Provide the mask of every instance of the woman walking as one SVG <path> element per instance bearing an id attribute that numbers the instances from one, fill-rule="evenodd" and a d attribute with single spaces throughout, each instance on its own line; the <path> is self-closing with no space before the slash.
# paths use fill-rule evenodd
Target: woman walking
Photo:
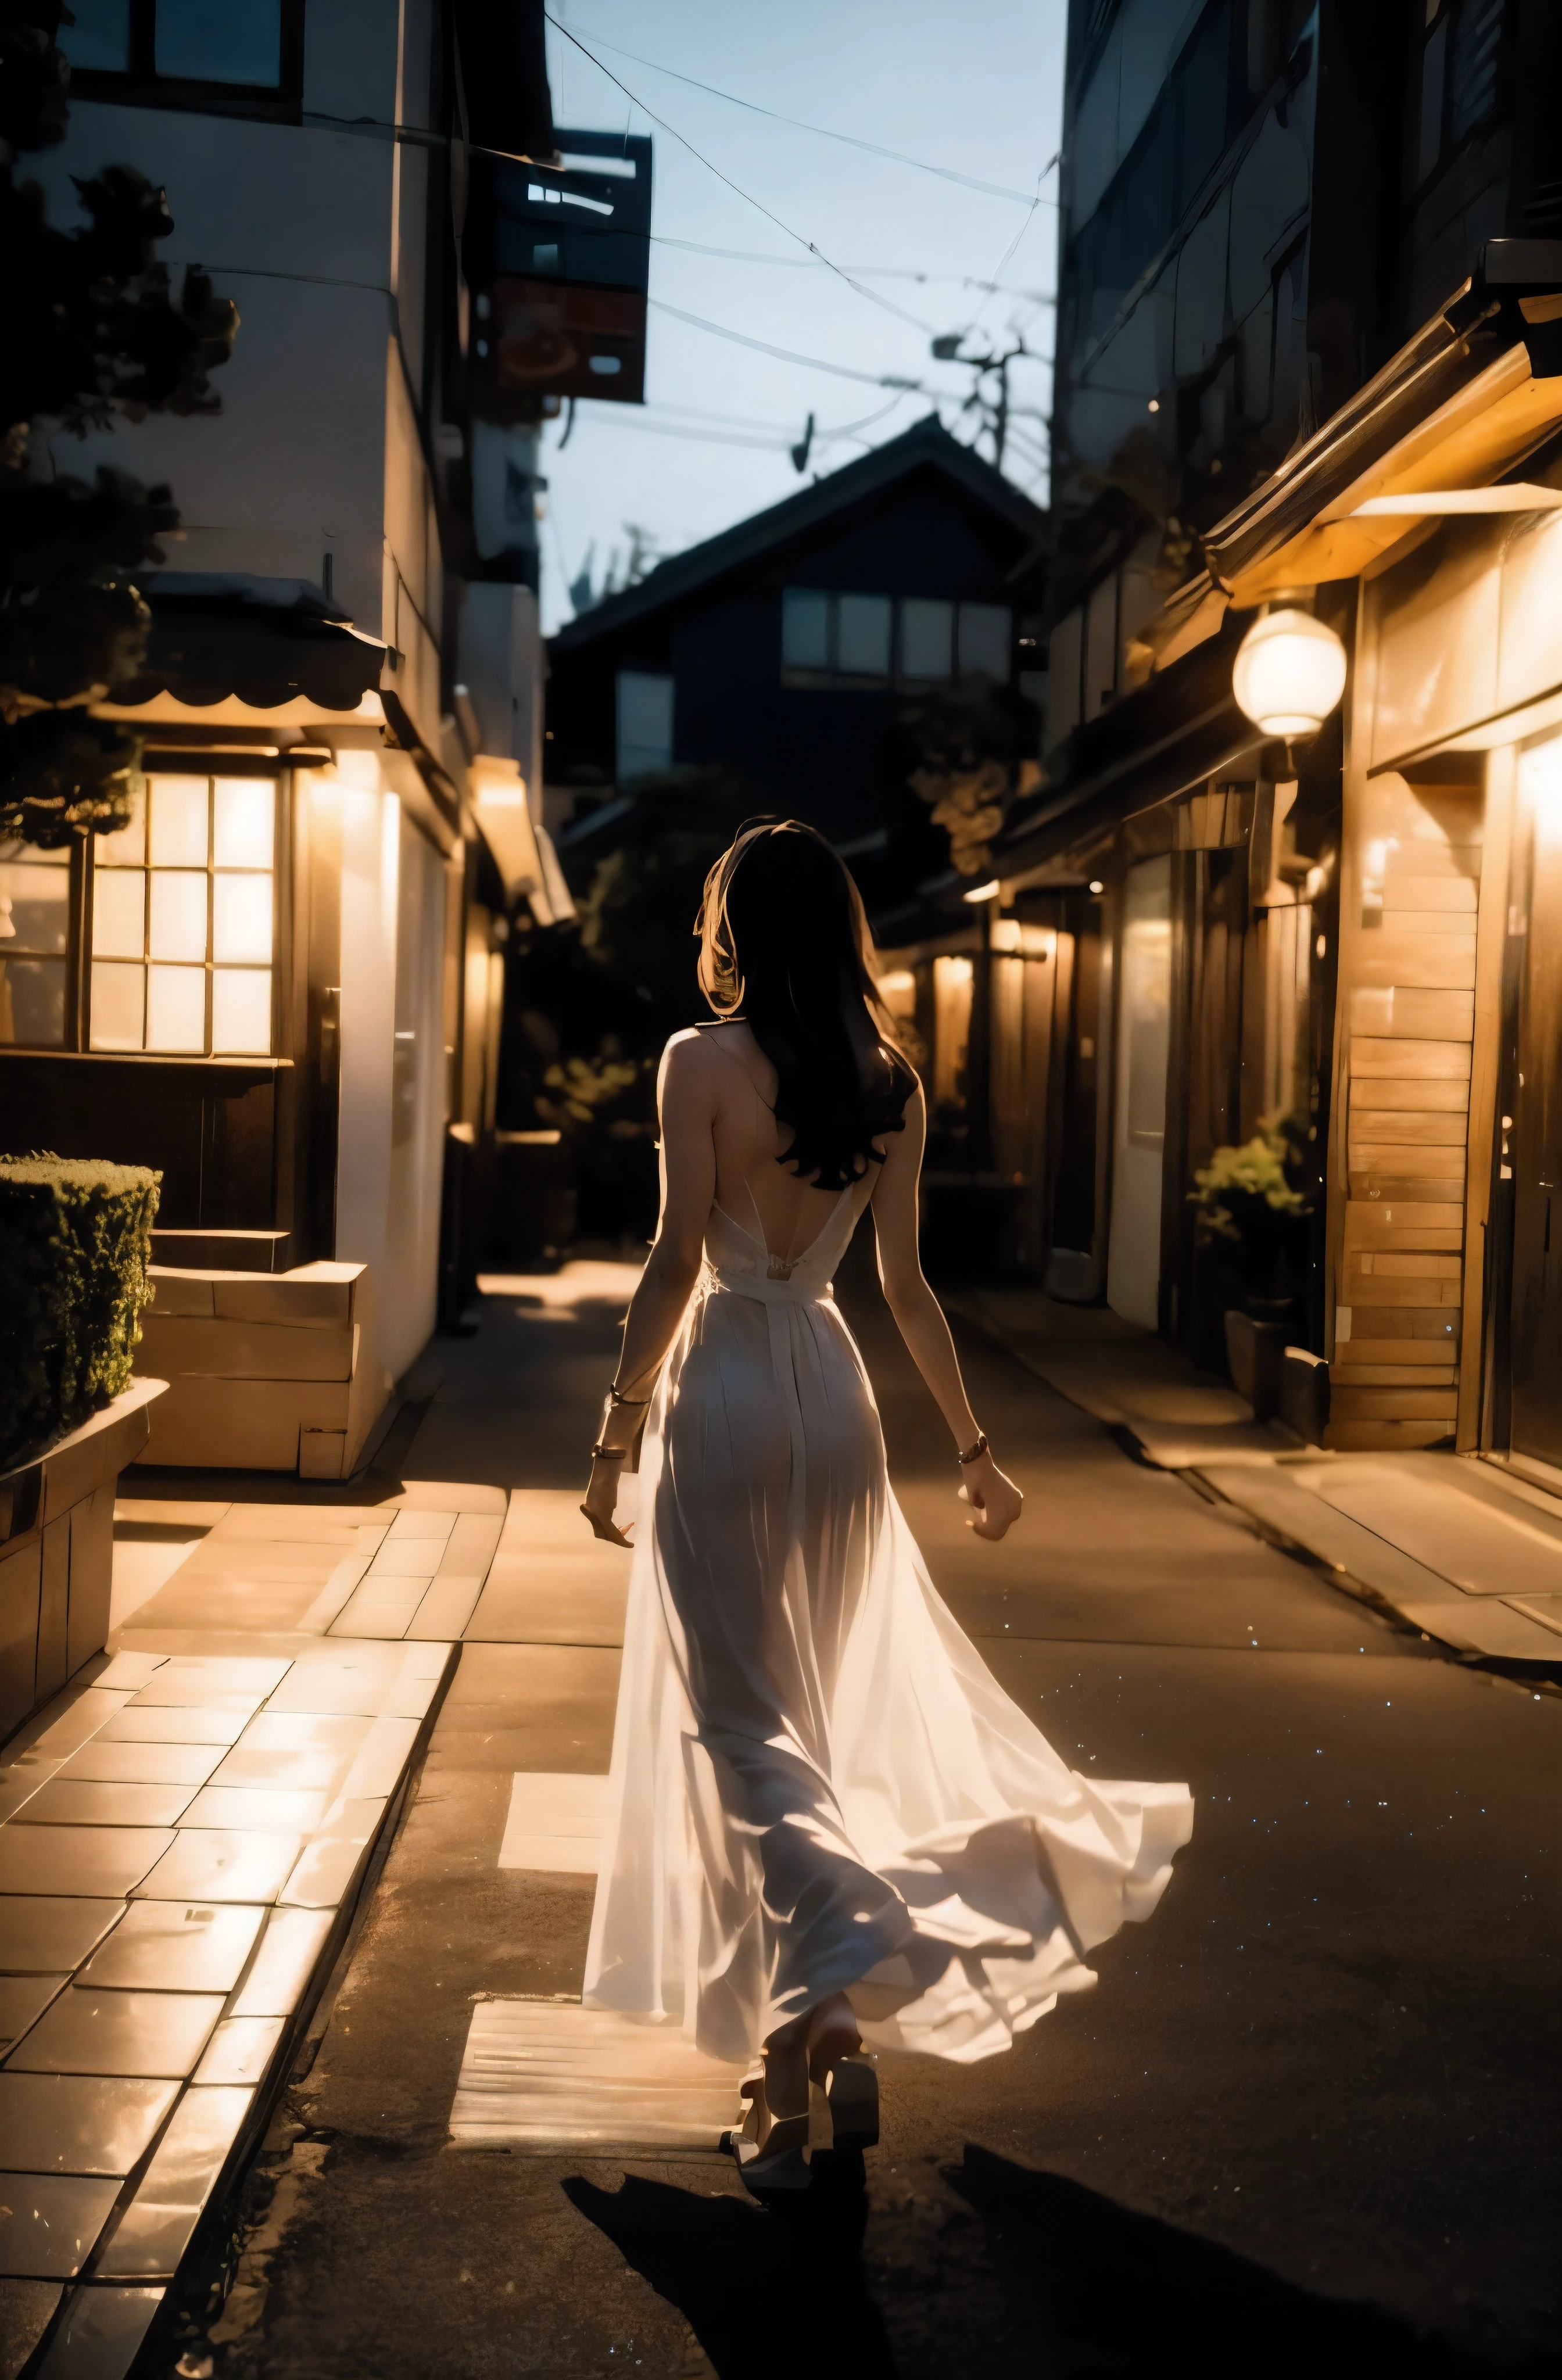
<path id="1" fill-rule="evenodd" d="M 1020 1518 L 1022 1501 L 970 1411 L 946 1322 L 920 1269 L 916 1205 L 926 1121 L 922 1092 L 878 993 L 862 906 L 845 867 L 812 830 L 790 820 L 746 827 L 706 880 L 698 975 L 716 1021 L 673 1037 L 660 1069 L 662 1205 L 656 1241 L 630 1305 L 583 1509 L 599 1536 L 628 1543 L 612 1522 L 621 1463 L 644 1421 L 639 1505 L 604 1840 L 586 1976 L 587 2003 L 679 2022 L 703 2051 L 750 2065 L 738 2156 L 754 2190 L 806 2186 L 810 2086 L 823 2093 L 836 2146 L 877 2140 L 876 2079 L 862 2042 L 970 2061 L 1004 2049 L 1064 1992 L 1092 1982 L 1084 1952 L 1154 1906 L 1192 1822 L 1186 1787 L 1092 1781 L 1071 1770 L 996 1683 L 938 1597 L 889 1486 L 878 1415 L 860 1354 L 831 1294 L 831 1274 L 871 1204 L 885 1294 L 908 1349 L 948 1425 L 970 1528 L 995 1541 Z"/>

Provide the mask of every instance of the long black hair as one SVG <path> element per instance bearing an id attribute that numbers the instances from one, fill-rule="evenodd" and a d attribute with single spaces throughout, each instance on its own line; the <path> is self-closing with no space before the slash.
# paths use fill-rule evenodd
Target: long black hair
<path id="1" fill-rule="evenodd" d="M 758 820 L 746 825 L 707 877 L 699 927 L 701 987 L 718 1016 L 744 1019 L 778 1075 L 774 1113 L 793 1136 L 778 1160 L 822 1189 L 840 1191 L 883 1160 L 874 1139 L 904 1128 L 904 1110 L 917 1082 L 874 977 L 873 946 L 860 894 L 847 868 L 821 835 L 798 820 Z"/>

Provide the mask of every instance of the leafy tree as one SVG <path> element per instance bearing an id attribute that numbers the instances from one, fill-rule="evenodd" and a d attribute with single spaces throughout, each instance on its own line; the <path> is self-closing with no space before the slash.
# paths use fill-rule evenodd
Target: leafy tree
<path id="1" fill-rule="evenodd" d="M 92 718 L 89 707 L 141 667 L 152 616 L 135 581 L 143 565 L 165 559 L 158 539 L 177 528 L 169 488 L 144 489 L 127 475 L 100 467 L 93 482 L 36 468 L 31 431 L 40 416 L 79 435 L 157 410 L 187 415 L 220 409 L 208 375 L 230 355 L 238 319 L 232 302 L 215 298 L 208 277 L 188 270 L 177 299 L 153 249 L 174 228 L 165 192 L 123 164 L 76 185 L 89 221 L 69 233 L 50 226 L 41 188 L 16 176 L 16 153 L 56 145 L 67 128 L 69 68 L 55 39 L 61 21 L 72 21 L 57 0 L 0 0 L 0 297 L 6 334 L 0 347 L 0 835 L 50 847 L 126 822 L 140 757 L 140 737 L 117 723 Z"/>

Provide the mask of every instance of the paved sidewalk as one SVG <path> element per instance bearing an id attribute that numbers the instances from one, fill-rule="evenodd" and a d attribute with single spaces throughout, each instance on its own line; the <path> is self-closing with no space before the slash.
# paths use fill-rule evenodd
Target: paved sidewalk
<path id="1" fill-rule="evenodd" d="M 1148 1463 L 1190 1474 L 1209 1494 L 1239 1510 L 1268 1541 L 1310 1561 L 1350 1594 L 1405 1626 L 1467 1657 L 1519 1665 L 1545 1682 L 1562 1678 L 1562 1501 L 1495 1463 L 1432 1451 L 1356 1456 L 1302 1445 L 1280 1422 L 1259 1423 L 1230 1385 L 1198 1371 L 1179 1351 L 1104 1308 L 1072 1308 L 1029 1289 L 983 1289 L 961 1293 L 951 1302 L 1062 1394 L 1108 1426 Z"/>
<path id="2" fill-rule="evenodd" d="M 348 1486 L 311 1489 L 266 1475 L 129 1471 L 120 1482 L 109 1646 L 6 1746 L 0 1764 L 0 2373 L 8 2380 L 37 2352 L 40 2380 L 118 2380 L 134 2361 L 202 2221 L 253 2155 L 321 1987 L 348 1937 L 361 1886 L 417 1760 L 506 1525 L 506 1494 L 484 1481 L 421 1483 L 382 1468 Z"/>

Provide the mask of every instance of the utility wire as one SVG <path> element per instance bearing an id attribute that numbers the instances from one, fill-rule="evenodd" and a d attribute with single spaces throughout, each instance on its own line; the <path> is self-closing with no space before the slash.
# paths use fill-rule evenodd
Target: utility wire
<path id="1" fill-rule="evenodd" d="M 830 139 L 869 153 L 915 168 L 977 191 L 1029 205 L 1033 213 L 1037 201 L 1029 193 L 967 176 L 956 170 L 831 128 L 815 126 L 741 98 L 636 54 L 593 32 L 590 37 L 608 50 L 728 103 L 822 138 Z M 556 18 L 548 18 L 559 32 L 567 30 Z"/>
<path id="2" fill-rule="evenodd" d="M 744 334 L 656 298 L 649 298 L 649 307 L 713 334 L 783 360 L 791 362 L 864 384 L 879 387 L 895 387 L 905 393 L 925 393 L 922 382 L 896 375 L 874 375 L 807 355 Z"/>
<path id="3" fill-rule="evenodd" d="M 844 284 L 873 304 L 932 336 L 931 326 L 852 276 L 822 250 L 729 177 L 673 126 L 648 107 L 559 19 L 551 17 L 546 20 L 653 123 L 674 139 L 719 180 L 836 275 Z"/>
<path id="4" fill-rule="evenodd" d="M 1055 294 L 1009 288 L 969 275 L 931 273 L 917 268 L 848 264 L 843 270 L 864 277 L 910 280 L 921 285 L 944 285 L 1013 296 L 1038 308 L 1056 304 Z M 768 252 L 742 251 L 653 233 L 649 237 L 653 244 L 716 258 L 798 270 L 820 269 L 818 260 L 811 257 L 778 256 Z"/>

